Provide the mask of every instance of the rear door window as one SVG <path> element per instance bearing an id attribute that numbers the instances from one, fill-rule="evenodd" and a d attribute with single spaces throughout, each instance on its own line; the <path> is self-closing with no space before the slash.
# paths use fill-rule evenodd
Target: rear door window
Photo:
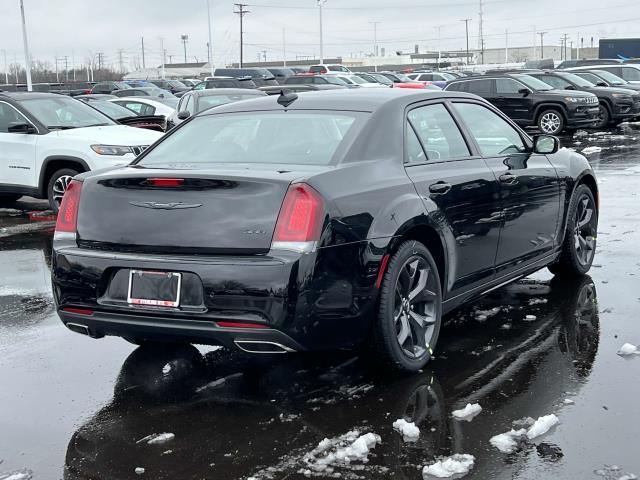
<path id="1" fill-rule="evenodd" d="M 481 80 L 474 80 L 468 82 L 468 92 L 476 94 L 481 96 L 490 94 L 492 91 L 492 84 L 493 80 L 489 79 L 483 79 Z"/>
<path id="2" fill-rule="evenodd" d="M 519 93 L 519 90 L 525 88 L 523 85 L 512 79 L 508 78 L 501 78 L 496 80 L 496 93 L 501 94 L 515 94 Z"/>
<path id="3" fill-rule="evenodd" d="M 428 161 L 439 161 L 469 157 L 470 152 L 462 134 L 449 112 L 443 104 L 434 104 L 412 109 L 408 115 L 408 121 L 415 130 L 424 148 Z"/>
<path id="4" fill-rule="evenodd" d="M 632 67 L 622 67 L 622 78 L 630 82 L 633 82 L 640 81 L 640 70 Z"/>
<path id="5" fill-rule="evenodd" d="M 559 77 L 551 75 L 542 75 L 544 76 L 535 77 L 550 85 L 556 89 L 563 90 L 567 88 L 572 85 L 567 81 Z"/>

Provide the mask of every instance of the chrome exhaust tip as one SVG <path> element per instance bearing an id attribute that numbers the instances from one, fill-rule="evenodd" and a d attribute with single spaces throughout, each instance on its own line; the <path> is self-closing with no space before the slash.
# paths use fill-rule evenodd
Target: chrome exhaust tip
<path id="1" fill-rule="evenodd" d="M 241 350 L 248 353 L 257 354 L 279 354 L 295 352 L 295 350 L 276 342 L 251 340 L 234 340 L 235 345 Z"/>
<path id="2" fill-rule="evenodd" d="M 91 336 L 90 333 L 88 326 L 81 324 L 69 322 L 67 324 L 66 322 L 66 327 L 70 330 L 74 332 L 89 336 Z"/>

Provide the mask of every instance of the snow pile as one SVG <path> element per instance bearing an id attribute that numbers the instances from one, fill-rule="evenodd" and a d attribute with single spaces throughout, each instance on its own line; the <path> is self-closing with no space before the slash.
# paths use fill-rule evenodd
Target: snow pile
<path id="1" fill-rule="evenodd" d="M 569 399 L 564 399 L 563 403 L 567 405 L 573 405 L 575 402 L 573 400 Z"/>
<path id="2" fill-rule="evenodd" d="M 430 476 L 440 478 L 447 478 L 456 475 L 458 478 L 467 474 L 474 467 L 475 458 L 473 455 L 465 454 L 455 454 L 449 457 L 446 457 L 430 465 L 424 466 L 422 473 L 423 473 L 423 478 L 427 478 Z"/>
<path id="3" fill-rule="evenodd" d="M 0 474 L 0 480 L 31 480 L 33 476 L 33 472 L 30 469 L 24 468 L 22 469 L 13 471 L 7 474 Z"/>
<path id="4" fill-rule="evenodd" d="M 621 356 L 640 355 L 640 349 L 636 346 L 632 344 L 628 343 L 626 343 L 618 350 L 617 354 Z"/>
<path id="5" fill-rule="evenodd" d="M 475 316 L 475 319 L 479 321 L 484 321 L 493 316 L 501 312 L 502 308 L 500 307 L 496 307 L 486 310 L 477 310 L 474 312 Z"/>
<path id="6" fill-rule="evenodd" d="M 526 315 L 524 319 L 526 321 L 534 321 L 538 318 L 534 315 Z"/>
<path id="7" fill-rule="evenodd" d="M 544 434 L 548 432 L 551 428 L 559 423 L 558 417 L 554 414 L 550 414 L 545 416 L 539 417 L 535 422 L 529 429 L 526 434 L 528 439 L 531 440 Z"/>
<path id="8" fill-rule="evenodd" d="M 354 462 L 361 462 L 366 463 L 368 460 L 368 455 L 371 449 L 381 442 L 380 436 L 370 432 L 362 435 L 358 430 L 352 430 L 341 436 L 333 439 L 326 438 L 320 442 L 316 448 L 304 456 L 303 461 L 306 467 L 301 473 L 310 474 L 313 472 L 333 472 L 334 467 L 348 465 Z"/>
<path id="9" fill-rule="evenodd" d="M 622 476 L 617 480 L 637 480 L 638 478 L 636 475 L 632 474 L 626 474 Z"/>
<path id="10" fill-rule="evenodd" d="M 470 421 L 482 411 L 482 407 L 478 403 L 472 404 L 468 404 L 462 409 L 456 410 L 452 412 L 453 417 L 459 420 L 463 420 Z"/>
<path id="11" fill-rule="evenodd" d="M 504 453 L 511 453 L 516 450 L 520 443 L 528 431 L 525 429 L 513 430 L 513 429 L 508 432 L 500 434 L 495 436 L 490 439 L 490 443 L 500 451 Z"/>
<path id="12" fill-rule="evenodd" d="M 141 439 L 136 442 L 137 444 L 145 442 L 150 445 L 162 444 L 172 440 L 175 438 L 175 434 L 171 433 L 167 433 L 155 434 L 155 433 L 145 437 Z"/>
<path id="13" fill-rule="evenodd" d="M 602 148 L 597 146 L 591 146 L 593 147 L 588 147 L 583 149 L 582 152 L 583 154 L 588 155 L 594 153 L 598 153 L 602 151 Z"/>
<path id="14" fill-rule="evenodd" d="M 135 470 L 134 470 L 137 475 L 141 475 L 145 473 L 145 468 L 141 467 L 136 467 Z"/>
<path id="15" fill-rule="evenodd" d="M 412 442 L 417 440 L 420 434 L 420 430 L 415 424 L 414 422 L 408 422 L 403 419 L 397 419 L 393 424 L 393 428 L 401 434 L 402 434 L 404 441 L 408 442 Z"/>
<path id="16" fill-rule="evenodd" d="M 545 298 L 533 298 L 528 301 L 528 305 L 546 304 L 549 301 Z"/>

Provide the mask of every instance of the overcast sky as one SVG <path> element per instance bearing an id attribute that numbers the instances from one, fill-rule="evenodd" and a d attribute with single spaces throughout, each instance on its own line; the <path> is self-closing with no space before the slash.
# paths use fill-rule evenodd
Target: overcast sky
<path id="1" fill-rule="evenodd" d="M 189 61 L 205 61 L 207 56 L 207 31 L 206 0 L 111 0 L 104 2 L 81 0 L 24 0 L 31 51 L 33 58 L 53 63 L 55 57 L 68 56 L 69 65 L 73 56 L 78 65 L 87 57 L 104 51 L 106 64 L 118 64 L 120 49 L 127 70 L 141 60 L 141 36 L 145 41 L 147 66 L 155 66 L 160 62 L 161 40 L 174 63 L 184 61 L 180 34 L 188 34 L 187 53 Z M 324 27 L 325 57 L 359 55 L 373 50 L 373 22 L 378 22 L 378 44 L 389 52 L 413 50 L 413 45 L 437 50 L 439 24 L 442 49 L 462 49 L 465 45 L 464 18 L 473 19 L 469 23 L 471 48 L 477 47 L 479 0 L 328 0 L 324 9 Z M 484 30 L 487 48 L 505 46 L 505 29 L 509 29 L 510 46 L 532 45 L 535 30 L 548 32 L 544 38 L 545 44 L 559 44 L 560 36 L 567 32 L 576 45 L 581 35 L 587 47 L 593 35 L 596 45 L 599 37 L 640 37 L 640 1 L 611 0 L 611 4 L 598 0 L 485 0 Z M 285 28 L 288 59 L 319 54 L 317 0 L 246 0 L 251 12 L 245 16 L 245 61 L 255 61 L 260 51 L 267 50 L 267 60 L 282 59 L 282 33 Z M 214 58 L 215 63 L 237 61 L 239 49 L 239 17 L 233 14 L 233 0 L 210 0 L 212 5 Z M 19 62 L 23 61 L 19 0 L 0 0 L 0 50 L 6 50 L 9 64 L 16 55 Z M 4 59 L 0 51 L 0 71 Z"/>

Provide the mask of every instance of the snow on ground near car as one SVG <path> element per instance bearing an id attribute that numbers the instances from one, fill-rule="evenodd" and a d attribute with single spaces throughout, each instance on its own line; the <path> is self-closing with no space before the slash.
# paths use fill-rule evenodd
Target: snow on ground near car
<path id="1" fill-rule="evenodd" d="M 594 153 L 598 153 L 602 151 L 602 147 L 594 146 L 589 147 L 585 148 L 580 152 L 586 155 L 588 155 Z"/>
<path id="2" fill-rule="evenodd" d="M 446 478 L 456 475 L 456 478 L 466 475 L 474 466 L 475 458 L 473 455 L 465 454 L 455 454 L 449 457 L 446 457 L 430 465 L 424 466 L 423 471 L 423 478 L 427 479 L 431 477 Z"/>
<path id="3" fill-rule="evenodd" d="M 627 472 L 623 472 L 621 468 L 617 465 L 605 465 L 604 468 L 598 469 L 593 473 L 599 477 L 603 477 L 604 480 L 637 480 L 638 478 L 635 474 Z"/>
<path id="4" fill-rule="evenodd" d="M 403 440 L 407 442 L 412 442 L 417 440 L 420 434 L 419 428 L 412 422 L 408 422 L 404 419 L 397 419 L 393 424 L 393 428 L 397 431 L 403 436 Z"/>
<path id="5" fill-rule="evenodd" d="M 28 480 L 32 479 L 33 475 L 32 471 L 26 468 L 22 469 L 11 472 L 4 474 L 0 474 L 0 480 Z"/>
<path id="6" fill-rule="evenodd" d="M 617 354 L 621 356 L 640 355 L 640 349 L 636 346 L 632 344 L 628 343 L 624 343 L 618 351 Z"/>
<path id="7" fill-rule="evenodd" d="M 318 472 L 332 472 L 334 467 L 360 461 L 366 463 L 368 460 L 368 455 L 371 449 L 381 442 L 381 437 L 371 432 L 361 435 L 359 430 L 353 430 L 341 436 L 333 439 L 326 438 L 320 442 L 316 448 L 304 456 L 303 461 L 307 466 L 307 470 Z"/>
<path id="8" fill-rule="evenodd" d="M 331 438 L 326 438 L 320 442 L 310 451 L 298 450 L 282 457 L 277 464 L 266 467 L 250 476 L 247 480 L 272 480 L 285 477 L 285 473 L 297 472 L 308 477 L 355 479 L 361 478 L 360 473 L 367 471 L 376 474 L 374 478 L 383 477 L 388 473 L 388 467 L 373 465 L 368 465 L 369 455 L 374 447 L 381 442 L 381 437 L 374 433 L 362 433 L 362 430 L 356 428 L 344 434 Z"/>
<path id="9" fill-rule="evenodd" d="M 470 421 L 482 411 L 482 407 L 478 404 L 468 404 L 462 409 L 456 410 L 452 412 L 452 416 L 457 419 L 460 420 Z"/>
<path id="10" fill-rule="evenodd" d="M 504 453 L 512 453 L 519 445 L 522 441 L 527 432 L 526 429 L 522 429 L 516 430 L 513 429 L 507 432 L 493 436 L 490 440 L 490 443 L 500 451 Z"/>
<path id="11" fill-rule="evenodd" d="M 550 414 L 545 416 L 539 417 L 527 432 L 527 438 L 531 440 L 540 436 L 546 433 L 553 427 L 559 423 L 558 417 L 554 414 Z"/>
<path id="12" fill-rule="evenodd" d="M 141 467 L 136 467 L 135 470 L 134 470 L 137 475 L 141 475 L 145 473 L 145 468 Z"/>
<path id="13" fill-rule="evenodd" d="M 145 442 L 151 445 L 162 444 L 172 440 L 175 438 L 175 434 L 171 433 L 162 433 L 160 434 L 152 434 L 145 437 L 141 439 L 136 442 L 137 444 Z"/>

